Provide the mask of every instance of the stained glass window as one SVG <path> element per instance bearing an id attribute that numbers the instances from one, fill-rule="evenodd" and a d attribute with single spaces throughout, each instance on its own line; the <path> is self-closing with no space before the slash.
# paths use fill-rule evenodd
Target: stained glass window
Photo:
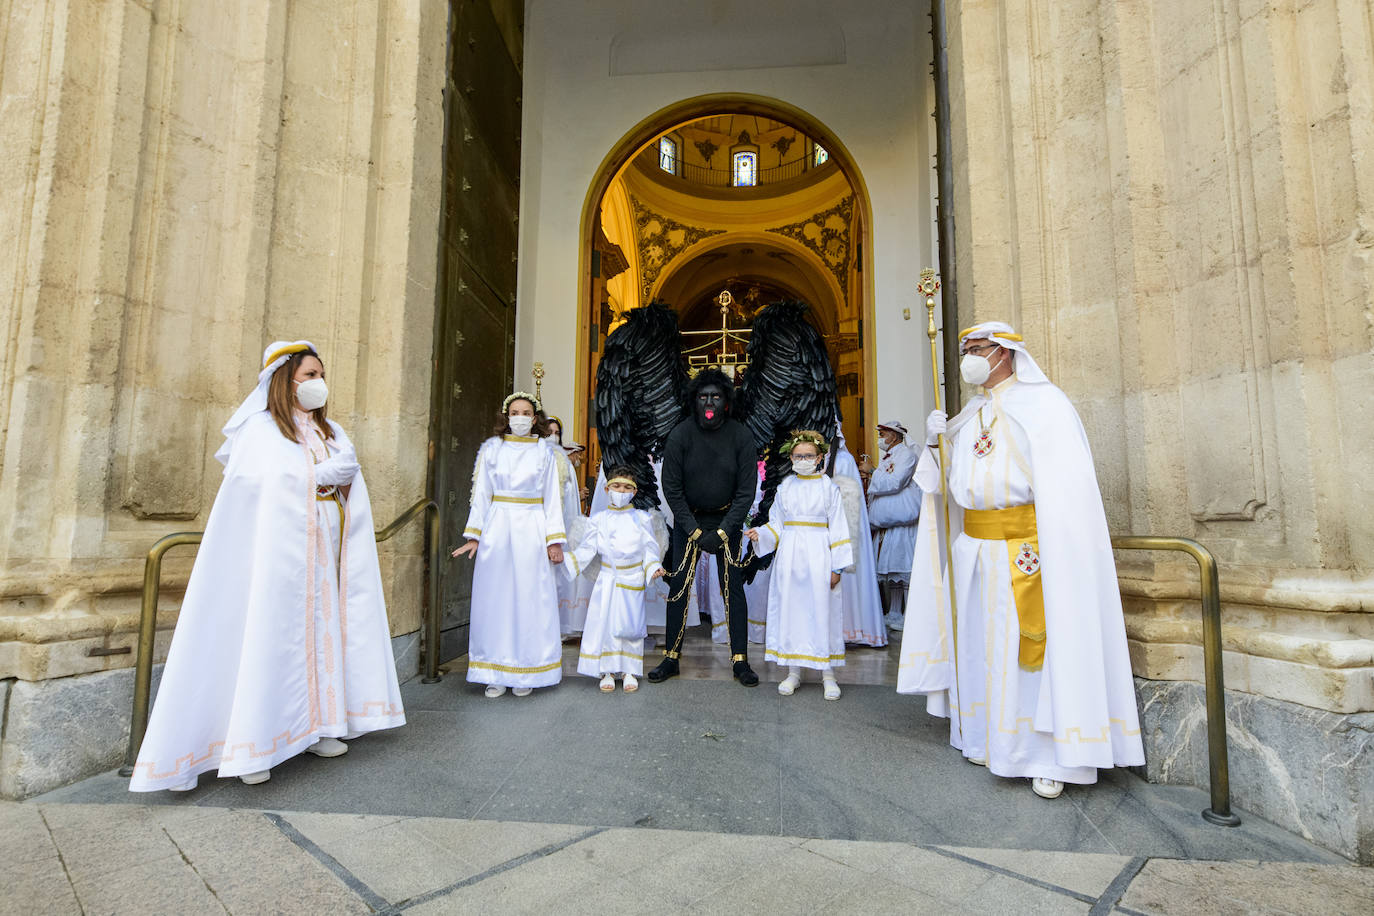
<path id="1" fill-rule="evenodd" d="M 817 167 L 827 162 L 829 157 L 827 150 L 818 144 L 814 145 L 814 156 L 813 165 Z"/>
<path id="2" fill-rule="evenodd" d="M 751 187 L 757 185 L 757 153 L 752 151 L 741 151 L 733 154 L 733 185 L 737 187 Z"/>
<path id="3" fill-rule="evenodd" d="M 662 170 L 672 173 L 676 173 L 677 144 L 672 138 L 665 136 L 659 139 L 659 163 Z"/>

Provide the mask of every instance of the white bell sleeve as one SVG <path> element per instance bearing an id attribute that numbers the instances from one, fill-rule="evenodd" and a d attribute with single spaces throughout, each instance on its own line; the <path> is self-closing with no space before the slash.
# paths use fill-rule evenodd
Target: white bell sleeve
<path id="1" fill-rule="evenodd" d="M 573 580 L 586 571 L 600 551 L 600 532 L 597 515 L 587 520 L 584 537 L 575 549 L 565 551 L 561 572 L 568 580 Z"/>
<path id="2" fill-rule="evenodd" d="M 546 453 L 546 458 L 542 492 L 546 532 L 546 545 L 563 544 L 567 543 L 567 534 L 564 521 L 559 479 L 552 449 L 546 442 L 540 444 Z"/>
<path id="3" fill-rule="evenodd" d="M 470 511 L 463 534 L 467 540 L 480 540 L 481 534 L 491 507 L 492 497 L 492 489 L 488 466 L 488 459 L 495 440 L 488 440 L 480 447 L 475 462 L 472 482 Z"/>
<path id="4" fill-rule="evenodd" d="M 641 510 L 635 510 L 637 525 L 641 532 L 642 556 L 641 568 L 643 572 L 646 583 L 655 572 L 662 568 L 661 563 L 661 553 L 648 512 Z"/>
<path id="5" fill-rule="evenodd" d="M 830 570 L 848 572 L 854 569 L 854 554 L 849 527 L 844 508 L 842 496 L 838 487 L 832 483 L 827 515 L 830 555 Z"/>
<path id="6" fill-rule="evenodd" d="M 780 532 L 784 525 L 786 514 L 780 498 L 775 498 L 769 520 L 766 524 L 756 527 L 759 538 L 753 549 L 758 557 L 766 556 L 776 550 L 780 539 Z"/>

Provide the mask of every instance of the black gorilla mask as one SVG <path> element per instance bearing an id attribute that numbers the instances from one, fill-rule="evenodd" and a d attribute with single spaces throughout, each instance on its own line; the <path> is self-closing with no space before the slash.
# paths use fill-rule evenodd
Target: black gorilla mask
<path id="1" fill-rule="evenodd" d="M 695 418 L 699 427 L 705 430 L 714 430 L 719 428 L 725 421 L 729 408 L 725 392 L 717 384 L 706 384 L 700 388 L 695 397 L 694 406 Z"/>

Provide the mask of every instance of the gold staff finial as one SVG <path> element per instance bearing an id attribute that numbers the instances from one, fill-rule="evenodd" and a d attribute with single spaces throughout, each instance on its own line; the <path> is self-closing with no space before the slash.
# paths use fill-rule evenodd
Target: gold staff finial
<path id="1" fill-rule="evenodd" d="M 535 381 L 536 393 L 536 397 L 542 401 L 542 381 L 546 374 L 544 368 L 543 363 L 538 361 L 533 363 L 532 375 Z"/>

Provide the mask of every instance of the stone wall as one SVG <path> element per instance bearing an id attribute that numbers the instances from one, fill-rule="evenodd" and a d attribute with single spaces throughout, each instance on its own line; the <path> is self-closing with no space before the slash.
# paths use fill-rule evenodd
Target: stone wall
<path id="1" fill-rule="evenodd" d="M 90 650 L 132 647 L 145 552 L 165 532 L 202 529 L 219 483 L 219 427 L 254 384 L 263 345 L 276 338 L 314 340 L 327 364 L 333 413 L 357 443 L 379 526 L 425 494 L 448 7 L 444 0 L 238 0 L 234 3 L 37 0 L 3 6 L 0 84 L 0 267 L 0 514 L 11 521 L 0 530 L 0 679 L 17 678 L 9 700 L 37 691 L 90 690 L 103 671 L 132 665 L 132 654 L 90 656 Z M 423 533 L 416 527 L 382 546 L 393 635 L 416 631 L 420 618 Z M 159 661 L 191 560 L 185 549 L 168 555 Z M 14 762 L 21 735 L 9 728 L 0 756 Z M 71 759 L 67 779 L 90 771 Z M 24 780 L 15 776 L 0 791 L 15 792 Z"/>
<path id="2" fill-rule="evenodd" d="M 1303 731 L 1322 710 L 1356 725 L 1374 706 L 1374 495 L 1374 427 L 1363 419 L 1374 384 L 1374 219 L 1374 62 L 1368 4 L 1357 0 L 1211 2 L 950 0 L 960 324 L 1000 317 L 1016 323 L 1045 369 L 1077 403 L 1091 438 L 1112 532 L 1193 536 L 1215 552 L 1221 564 L 1227 688 L 1277 701 L 1285 727 L 1247 733 L 1299 779 Z M 1201 680 L 1196 574 L 1189 560 L 1120 555 L 1135 674 L 1165 682 Z M 1237 800 L 1300 832 L 1330 814 L 1308 794 L 1286 805 L 1269 804 L 1269 777 L 1232 779 Z M 1310 834 L 1347 855 L 1369 856 L 1374 833 L 1368 792 L 1341 800 L 1349 828 Z M 1149 703 L 1172 704 L 1168 689 Z"/>

